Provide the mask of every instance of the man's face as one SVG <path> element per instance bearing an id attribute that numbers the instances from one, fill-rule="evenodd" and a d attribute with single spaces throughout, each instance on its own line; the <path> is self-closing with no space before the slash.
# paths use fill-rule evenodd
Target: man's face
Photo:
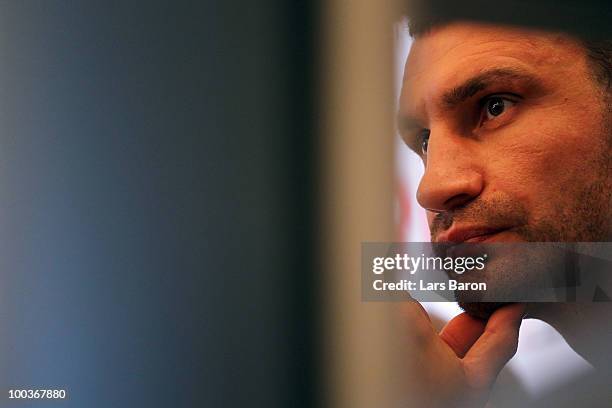
<path id="1" fill-rule="evenodd" d="M 415 40 L 406 64 L 400 107 L 399 129 L 407 144 L 424 158 L 425 170 L 416 198 L 427 211 L 432 241 L 471 242 L 573 241 L 608 241 L 610 236 L 611 194 L 611 148 L 610 119 L 604 91 L 595 81 L 583 48 L 565 35 L 488 25 L 461 23 L 437 28 Z"/>

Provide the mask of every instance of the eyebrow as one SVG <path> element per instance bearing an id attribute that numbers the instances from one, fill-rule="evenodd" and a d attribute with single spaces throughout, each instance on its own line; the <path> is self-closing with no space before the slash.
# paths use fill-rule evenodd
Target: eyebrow
<path id="1" fill-rule="evenodd" d="M 452 88 L 448 91 L 444 92 L 441 99 L 445 108 L 453 108 L 459 105 L 483 90 L 500 81 L 517 80 L 523 80 L 534 84 L 537 79 L 525 71 L 515 68 L 494 68 L 481 73 L 468 79 L 458 86 Z"/>
<path id="2" fill-rule="evenodd" d="M 520 80 L 526 83 L 527 86 L 537 86 L 539 82 L 535 76 L 522 69 L 514 67 L 504 67 L 500 68 L 493 68 L 482 72 L 466 80 L 462 83 L 442 93 L 441 102 L 443 107 L 447 109 L 451 109 L 455 108 L 478 93 L 501 81 L 515 81 Z M 415 137 L 409 137 L 405 134 L 420 127 L 417 120 L 411 117 L 406 116 L 399 112 L 397 119 L 397 128 L 405 143 L 414 151 L 418 153 L 417 141 Z"/>

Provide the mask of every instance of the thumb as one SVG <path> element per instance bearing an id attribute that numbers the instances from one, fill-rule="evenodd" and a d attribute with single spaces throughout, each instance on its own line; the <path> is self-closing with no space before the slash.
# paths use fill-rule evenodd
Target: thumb
<path id="1" fill-rule="evenodd" d="M 517 303 L 502 307 L 493 313 L 486 325 L 483 333 L 470 349 L 463 360 L 466 373 L 475 388 L 490 387 L 495 380 L 499 372 L 516 352 L 518 345 L 519 330 L 525 311 L 525 305 Z"/>

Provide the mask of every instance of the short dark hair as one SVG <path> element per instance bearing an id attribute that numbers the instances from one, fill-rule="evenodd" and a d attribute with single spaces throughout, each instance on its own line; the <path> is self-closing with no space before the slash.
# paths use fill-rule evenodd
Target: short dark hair
<path id="1" fill-rule="evenodd" d="M 595 79 L 602 87 L 604 91 L 609 94 L 612 92 L 612 40 L 600 40 L 584 39 L 568 33 L 573 38 L 579 41 L 583 46 Z M 435 17 L 430 16 L 426 17 L 420 16 L 415 18 L 416 17 L 407 17 L 408 25 L 408 29 L 411 36 L 415 38 L 428 32 L 433 28 L 459 21 L 451 18 Z"/>
<path id="2" fill-rule="evenodd" d="M 581 42 L 586 50 L 586 54 L 597 79 L 604 87 L 604 89 L 609 93 L 612 89 L 612 41 L 594 41 L 582 40 Z"/>

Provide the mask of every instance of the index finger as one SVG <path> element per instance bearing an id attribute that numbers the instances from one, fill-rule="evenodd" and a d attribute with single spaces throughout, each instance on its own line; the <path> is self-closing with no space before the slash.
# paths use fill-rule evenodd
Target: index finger
<path id="1" fill-rule="evenodd" d="M 417 301 L 411 298 L 411 300 L 399 303 L 397 306 L 397 312 L 399 313 L 401 321 L 405 324 L 408 330 L 407 333 L 415 339 L 421 342 L 428 341 L 434 336 L 437 336 L 436 332 L 431 322 L 429 315 L 421 304 Z"/>

